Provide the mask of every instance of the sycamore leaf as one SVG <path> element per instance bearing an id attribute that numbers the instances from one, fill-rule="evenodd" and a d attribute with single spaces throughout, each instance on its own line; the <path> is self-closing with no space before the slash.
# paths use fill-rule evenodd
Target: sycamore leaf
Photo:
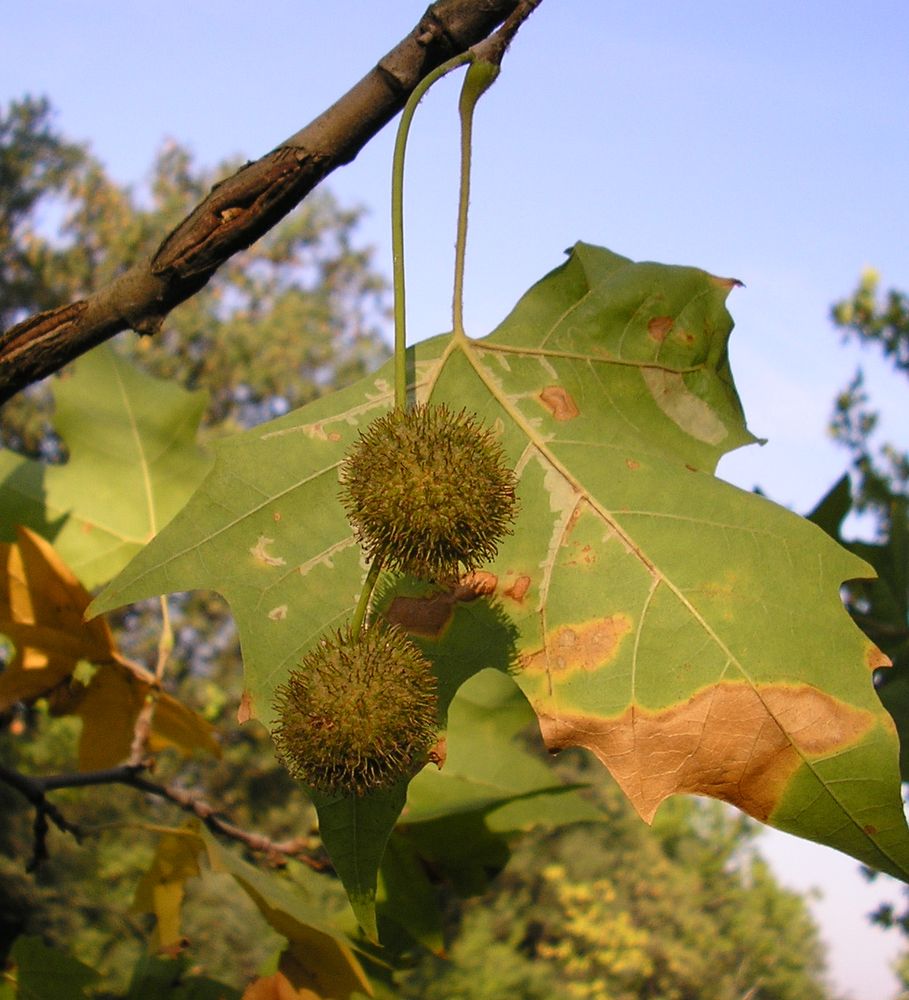
<path id="1" fill-rule="evenodd" d="M 584 821 L 602 821 L 602 813 L 571 786 L 567 786 L 533 753 L 517 739 L 534 719 L 534 713 L 513 680 L 497 671 L 485 670 L 464 683 L 450 706 L 444 767 L 426 767 L 410 783 L 402 822 L 408 827 L 465 812 L 482 812 L 496 832 L 512 833 L 538 826 L 564 825 Z"/>
<path id="2" fill-rule="evenodd" d="M 872 571 L 799 516 L 714 478 L 720 456 L 755 439 L 747 432 L 726 355 L 731 323 L 724 301 L 735 283 L 694 269 L 633 262 L 604 250 L 578 243 L 567 262 L 531 289 L 497 330 L 480 341 L 452 335 L 423 342 L 409 353 L 414 398 L 472 410 L 496 433 L 518 476 L 519 519 L 483 578 L 483 597 L 455 592 L 412 602 L 398 618 L 433 647 L 442 685 L 489 666 L 510 669 L 533 706 L 549 747 L 586 746 L 609 768 L 641 815 L 649 821 L 662 800 L 675 793 L 714 795 L 781 829 L 828 844 L 903 879 L 909 874 L 909 834 L 902 814 L 895 729 L 872 688 L 871 672 L 884 658 L 850 621 L 838 597 L 841 582 Z M 269 725 L 273 691 L 320 635 L 350 617 L 366 571 L 337 497 L 339 464 L 360 430 L 392 404 L 391 371 L 387 366 L 372 377 L 220 445 L 214 468 L 188 505 L 95 602 L 96 613 L 161 592 L 212 587 L 227 597 L 239 626 L 250 708 Z M 475 661 L 468 671 L 449 651 L 458 642 Z M 345 847 L 362 842 L 353 816 Z M 382 606 L 395 611 L 395 581 Z M 485 629 L 468 644 L 473 618 Z"/>
<path id="3" fill-rule="evenodd" d="M 159 838 L 151 865 L 138 883 L 132 905 L 134 911 L 154 914 L 157 920 L 152 945 L 152 950 L 173 953 L 182 951 L 183 943 L 180 921 L 185 882 L 190 878 L 200 876 L 200 871 L 198 859 L 203 844 L 194 836 L 186 836 L 182 831 L 166 832 Z"/>
<path id="4" fill-rule="evenodd" d="M 79 747 L 79 767 L 84 771 L 112 766 L 128 758 L 136 718 L 155 681 L 150 672 L 119 654 L 105 620 L 83 621 L 91 597 L 47 541 L 25 528 L 19 528 L 17 544 L 0 543 L 0 631 L 16 645 L 15 657 L 0 673 L 0 711 L 19 701 L 31 701 L 47 695 L 56 714 L 77 714 L 83 721 Z M 198 748 L 220 754 L 211 724 L 169 695 L 159 691 L 148 745 L 153 752 L 170 745 L 187 754 Z M 80 664 L 90 665 L 89 669 L 76 672 Z"/>
<path id="5" fill-rule="evenodd" d="M 552 828 L 582 822 L 601 822 L 605 815 L 573 786 L 562 784 L 536 753 L 531 752 L 521 739 L 534 719 L 534 713 L 513 680 L 499 671 L 485 670 L 463 683 L 449 708 L 445 765 L 440 769 L 430 766 L 421 771 L 409 785 L 406 805 L 381 862 L 377 900 L 379 921 L 392 921 L 423 946 L 440 954 L 444 943 L 436 887 L 431 884 L 424 863 L 429 861 L 435 873 L 443 873 L 457 886 L 470 892 L 485 889 L 488 871 L 501 869 L 509 857 L 508 838 L 536 827 Z M 389 946 L 387 932 L 382 934 L 383 943 Z"/>
<path id="6" fill-rule="evenodd" d="M 71 453 L 68 463 L 49 466 L 0 449 L 0 538 L 12 540 L 14 526 L 23 524 L 53 541 L 59 554 L 90 589 L 111 579 L 183 506 L 210 466 L 210 460 L 194 438 L 207 401 L 205 392 L 188 393 L 178 386 L 143 374 L 105 345 L 79 358 L 73 374 L 52 383 L 56 407 L 54 426 Z"/>

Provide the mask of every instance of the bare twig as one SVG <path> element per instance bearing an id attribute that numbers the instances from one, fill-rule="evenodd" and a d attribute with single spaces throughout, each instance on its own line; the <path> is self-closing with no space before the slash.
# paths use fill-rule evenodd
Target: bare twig
<path id="1" fill-rule="evenodd" d="M 171 310 L 200 290 L 223 263 L 267 232 L 336 167 L 348 162 L 402 107 L 419 80 L 451 57 L 483 40 L 512 14 L 518 19 L 503 26 L 502 51 L 522 21 L 541 0 L 440 0 L 430 6 L 415 29 L 334 105 L 272 151 L 215 186 L 208 195 L 163 241 L 150 259 L 128 270 L 108 285 L 83 300 L 31 316 L 0 335 L 0 403 L 122 330 L 131 328 L 141 334 L 156 334 Z"/>
<path id="2" fill-rule="evenodd" d="M 79 841 L 90 830 L 70 822 L 46 797 L 48 792 L 64 788 L 78 788 L 111 784 L 121 784 L 171 802 L 200 819 L 210 831 L 245 844 L 250 850 L 266 854 L 273 861 L 293 857 L 316 870 L 324 870 L 328 865 L 320 857 L 314 857 L 302 838 L 276 842 L 262 834 L 244 830 L 220 816 L 217 809 L 194 791 L 174 786 L 155 783 L 142 775 L 148 764 L 141 763 L 82 773 L 66 773 L 41 777 L 29 776 L 0 764 L 0 780 L 21 793 L 36 809 L 33 857 L 26 867 L 31 872 L 48 857 L 46 841 L 49 818 L 61 831 L 72 834 Z"/>

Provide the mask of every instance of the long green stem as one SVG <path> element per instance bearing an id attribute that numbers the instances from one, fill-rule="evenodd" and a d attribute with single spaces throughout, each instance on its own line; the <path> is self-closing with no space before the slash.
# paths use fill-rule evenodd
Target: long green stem
<path id="1" fill-rule="evenodd" d="M 405 152 L 411 122 L 416 108 L 426 91 L 439 79 L 457 67 L 475 59 L 470 51 L 460 54 L 443 64 L 426 76 L 412 92 L 403 110 L 397 133 L 393 157 L 391 207 L 392 211 L 392 233 L 395 351 L 395 405 L 403 409 L 407 406 L 405 277 L 404 258 L 403 190 Z"/>
<path id="2" fill-rule="evenodd" d="M 370 567 L 351 621 L 351 635 L 357 635 L 363 626 L 370 601 L 381 571 L 382 561 L 379 557 L 371 563 Z"/>
<path id="3" fill-rule="evenodd" d="M 463 84 L 459 102 L 459 109 L 461 128 L 460 153 L 460 175 L 452 311 L 452 323 L 455 336 L 466 337 L 463 320 L 463 295 L 470 188 L 473 121 L 477 101 L 498 76 L 499 67 L 489 62 L 474 62 L 468 71 Z"/>

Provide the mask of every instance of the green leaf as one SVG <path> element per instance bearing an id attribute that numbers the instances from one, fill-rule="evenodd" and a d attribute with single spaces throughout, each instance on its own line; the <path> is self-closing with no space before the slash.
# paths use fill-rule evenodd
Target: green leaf
<path id="1" fill-rule="evenodd" d="M 87 988 L 100 977 L 97 972 L 76 959 L 58 950 L 46 946 L 39 936 L 21 936 L 16 940 L 9 955 L 16 967 L 17 996 L 23 1000 L 84 1000 Z"/>
<path id="2" fill-rule="evenodd" d="M 407 805 L 389 847 L 403 852 L 405 846 L 447 877 L 466 896 L 485 890 L 489 872 L 501 869 L 510 857 L 509 839 L 535 827 L 554 828 L 581 822 L 601 822 L 605 816 L 574 787 L 561 783 L 522 739 L 536 717 L 514 681 L 503 673 L 486 669 L 464 683 L 449 708 L 446 759 L 441 770 L 429 765 L 409 785 Z M 410 890 L 401 901 L 390 891 L 385 913 L 408 929 L 414 899 L 431 891 L 424 869 L 412 873 Z"/>
<path id="3" fill-rule="evenodd" d="M 26 525 L 53 542 L 59 554 L 89 589 L 108 581 L 128 563 L 186 502 L 210 466 L 210 460 L 194 439 L 207 401 L 205 392 L 189 393 L 176 385 L 148 377 L 116 354 L 109 346 L 102 346 L 78 360 L 74 374 L 53 384 L 56 404 L 55 428 L 68 447 L 71 456 L 66 464 L 48 466 L 0 449 L 0 539 L 13 540 L 15 525 Z"/>
<path id="4" fill-rule="evenodd" d="M 724 301 L 735 283 L 695 269 L 633 262 L 604 250 L 578 243 L 568 262 L 533 287 L 496 331 L 482 341 L 453 336 L 426 341 L 410 353 L 415 397 L 472 409 L 497 434 L 518 475 L 519 520 L 476 592 L 436 595 L 407 625 L 444 648 L 464 618 L 482 606 L 501 617 L 501 634 L 488 659 L 507 657 L 551 748 L 585 745 L 608 767 L 642 816 L 649 820 L 667 795 L 689 793 L 717 796 L 772 825 L 829 844 L 900 878 L 909 870 L 909 838 L 901 809 L 895 728 L 870 684 L 881 655 L 849 620 L 838 597 L 841 581 L 870 574 L 870 569 L 801 517 L 713 477 L 721 455 L 750 441 L 726 356 L 731 323 Z M 220 445 L 215 466 L 191 502 L 94 603 L 95 613 L 164 591 L 215 588 L 229 600 L 240 630 L 251 708 L 268 725 L 274 688 L 320 635 L 350 616 L 366 571 L 338 501 L 338 466 L 361 428 L 392 405 L 391 372 L 388 366 L 369 379 Z"/>
<path id="5" fill-rule="evenodd" d="M 389 836 L 403 807 L 406 796 L 406 782 L 400 781 L 392 787 L 363 796 L 347 795 L 330 797 L 310 788 L 309 793 L 318 813 L 320 835 L 331 857 L 333 865 L 345 888 L 353 911 L 368 938 L 375 942 L 379 940 L 375 909 L 378 870 Z"/>
<path id="6" fill-rule="evenodd" d="M 837 541 L 841 541 L 840 533 L 842 524 L 852 507 L 851 485 L 849 475 L 843 475 L 830 489 L 810 513 L 806 515 L 807 519 L 818 525 L 829 535 Z"/>
<path id="7" fill-rule="evenodd" d="M 409 826 L 467 812 L 483 812 L 489 828 L 504 833 L 526 830 L 538 825 L 551 826 L 603 819 L 601 812 L 571 787 L 564 785 L 538 757 L 523 746 L 517 737 L 534 721 L 534 714 L 519 688 L 507 675 L 487 669 L 464 683 L 451 705 L 448 720 L 446 758 L 443 768 L 427 767 L 414 778 L 409 787 L 406 812 L 402 820 Z"/>

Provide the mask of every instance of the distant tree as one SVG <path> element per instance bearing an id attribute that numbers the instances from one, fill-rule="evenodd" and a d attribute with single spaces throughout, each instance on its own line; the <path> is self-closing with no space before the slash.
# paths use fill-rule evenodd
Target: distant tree
<path id="1" fill-rule="evenodd" d="M 209 438 L 268 419 L 370 371 L 389 354 L 385 339 L 386 283 L 372 265 L 371 252 L 355 242 L 360 210 L 344 209 L 322 189 L 251 249 L 230 260 L 198 295 L 175 310 L 157 338 L 121 335 L 114 347 L 150 373 L 210 393 L 205 422 Z M 146 191 L 116 185 L 86 145 L 74 143 L 56 132 L 50 102 L 27 98 L 0 111 L 0 326 L 27 312 L 67 302 L 105 284 L 117 271 L 145 254 L 231 166 L 205 171 L 177 142 L 167 141 L 152 166 Z M 128 972 L 144 948 L 149 922 L 128 912 L 137 881 L 150 862 L 154 845 L 149 839 L 106 836 L 88 851 L 71 842 L 61 844 L 52 869 L 40 870 L 35 881 L 22 871 L 33 837 L 26 803 L 0 782 L 0 937 L 8 946 L 18 932 L 37 933 L 79 954 L 125 990 Z M 197 593 L 169 600 L 176 642 L 169 672 L 176 692 L 214 723 L 236 720 L 241 668 L 235 628 L 223 600 L 215 594 Z M 223 726 L 224 759 L 181 771 L 184 780 L 193 775 L 236 821 L 251 829 L 263 825 L 278 839 L 301 836 L 299 812 L 287 811 L 293 783 L 275 760 L 264 730 Z M 78 726 L 73 719 L 53 719 L 45 710 L 33 708 L 7 717 L 0 733 L 0 759 L 12 754 L 33 773 L 64 768 L 74 760 Z M 7 447 L 57 462 L 66 457 L 50 428 L 52 379 L 23 391 L 0 411 L 0 431 Z M 241 901 L 208 900 L 196 889 L 197 907 L 188 911 L 191 934 L 194 913 L 217 910 L 220 935 L 206 951 L 214 968 L 228 959 L 250 979 L 275 939 L 266 932 L 255 942 L 245 936 L 250 914 Z M 75 823 L 118 825 L 135 818 L 136 800 L 99 788 L 70 799 Z M 118 634 L 123 649 L 141 663 L 153 664 L 160 621 L 154 603 L 120 615 Z M 116 872 L 116 889 L 106 885 Z"/>

